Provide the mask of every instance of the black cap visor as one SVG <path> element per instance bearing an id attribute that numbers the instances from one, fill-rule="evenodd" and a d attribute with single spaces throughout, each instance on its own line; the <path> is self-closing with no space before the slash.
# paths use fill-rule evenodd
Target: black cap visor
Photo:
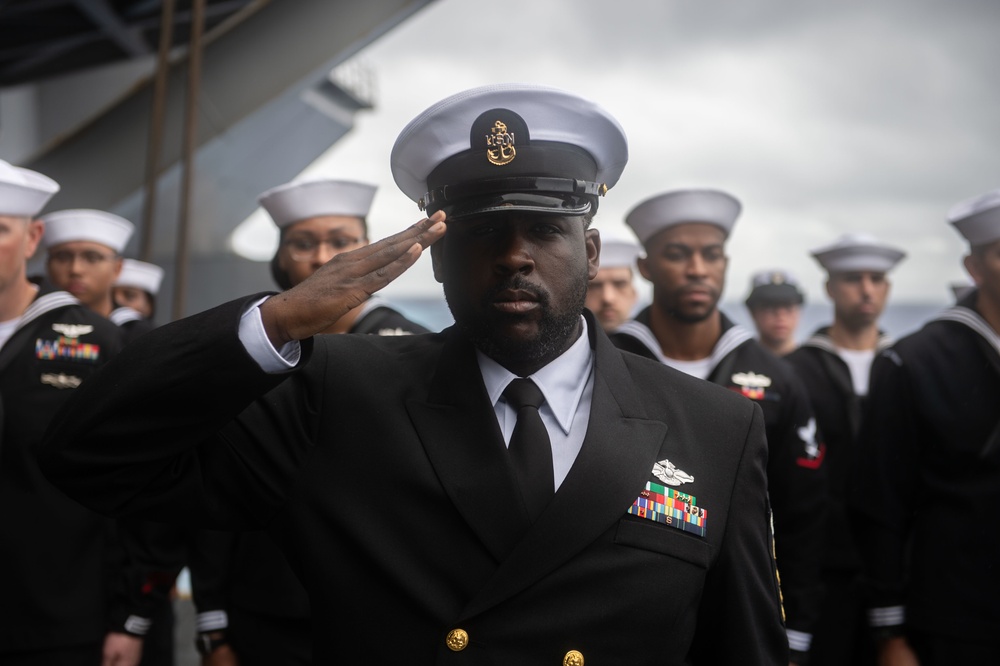
<path id="1" fill-rule="evenodd" d="M 803 304 L 804 298 L 801 292 L 794 286 L 790 284 L 769 284 L 754 288 L 744 303 L 751 308 L 766 306 L 797 305 Z"/>
<path id="2" fill-rule="evenodd" d="M 582 216 L 597 210 L 596 197 L 584 196 L 515 193 L 503 194 L 473 198 L 445 205 L 436 209 L 445 211 L 448 220 L 456 220 L 470 217 L 498 213 L 527 212 L 538 214 L 565 216 Z"/>

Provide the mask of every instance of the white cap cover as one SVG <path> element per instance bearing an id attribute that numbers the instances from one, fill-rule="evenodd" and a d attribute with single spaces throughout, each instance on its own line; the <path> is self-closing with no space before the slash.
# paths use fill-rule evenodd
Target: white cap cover
<path id="1" fill-rule="evenodd" d="M 559 89 L 525 84 L 500 84 L 476 88 L 448 97 L 422 112 L 402 130 L 391 152 L 391 172 L 401 191 L 429 213 L 444 208 L 451 218 L 496 211 L 522 210 L 579 216 L 595 209 L 598 197 L 616 184 L 628 160 L 627 138 L 617 120 L 595 103 Z"/>
<path id="2" fill-rule="evenodd" d="M 972 246 L 987 244 L 1000 239 L 1000 188 L 957 204 L 948 212 L 948 220 L 956 229 Z"/>
<path id="3" fill-rule="evenodd" d="M 635 269 L 637 259 L 641 253 L 642 249 L 637 243 L 626 240 L 610 239 L 606 240 L 602 240 L 600 254 L 600 268 L 626 268 Z"/>
<path id="4" fill-rule="evenodd" d="M 37 172 L 12 165 L 0 159 L 0 215 L 20 217 L 35 217 L 61 187 L 54 180 Z"/>
<path id="5" fill-rule="evenodd" d="M 906 256 L 905 252 L 880 241 L 870 234 L 862 233 L 849 233 L 844 235 L 833 244 L 813 250 L 811 254 L 828 273 L 855 271 L 866 271 L 887 272 Z"/>
<path id="6" fill-rule="evenodd" d="M 667 192 L 647 199 L 635 206 L 627 215 L 625 220 L 626 224 L 632 228 L 640 242 L 645 245 L 647 241 L 661 231 L 670 227 L 687 223 L 706 223 L 721 227 L 727 238 L 741 211 L 742 206 L 738 199 L 727 193 L 712 189 L 685 189 Z"/>
<path id="7" fill-rule="evenodd" d="M 369 213 L 377 187 L 366 183 L 344 180 L 322 179 L 323 180 L 294 181 L 268 190 L 260 195 L 258 200 L 278 227 L 282 228 L 304 219 L 322 216 L 338 216 L 366 218 Z"/>
<path id="8" fill-rule="evenodd" d="M 45 224 L 45 231 L 42 241 L 43 247 L 48 248 L 64 243 L 78 241 L 88 241 L 107 246 L 119 254 L 123 252 L 134 230 L 134 224 L 122 217 L 105 211 L 90 209 L 68 209 L 49 213 L 41 218 Z"/>
<path id="9" fill-rule="evenodd" d="M 164 275 L 164 269 L 157 265 L 125 257 L 119 276 L 115 282 L 115 286 L 139 288 L 155 296 L 158 292 Z"/>

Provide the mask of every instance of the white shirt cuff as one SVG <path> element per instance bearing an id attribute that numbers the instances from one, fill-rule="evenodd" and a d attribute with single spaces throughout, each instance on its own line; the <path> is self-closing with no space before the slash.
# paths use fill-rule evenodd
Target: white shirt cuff
<path id="1" fill-rule="evenodd" d="M 288 371 L 296 366 L 301 356 L 301 344 L 297 341 L 291 341 L 282 346 L 280 350 L 274 348 L 267 336 L 263 326 L 259 306 L 268 297 L 264 297 L 251 305 L 241 316 L 238 333 L 240 339 L 249 355 L 256 361 L 263 371 L 273 374 Z"/>

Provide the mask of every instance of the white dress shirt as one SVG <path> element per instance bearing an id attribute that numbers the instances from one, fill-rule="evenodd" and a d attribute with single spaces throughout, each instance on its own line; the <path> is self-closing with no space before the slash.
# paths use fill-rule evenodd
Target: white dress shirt
<path id="1" fill-rule="evenodd" d="M 553 458 L 554 487 L 558 489 L 578 455 L 588 428 L 593 391 L 593 351 L 590 346 L 586 320 L 581 316 L 581 335 L 566 352 L 530 376 L 545 396 L 545 402 L 538 411 L 549 434 Z M 241 318 L 239 329 L 239 338 L 249 354 L 266 373 L 288 372 L 295 367 L 301 357 L 301 347 L 297 341 L 293 341 L 276 350 L 267 337 L 258 306 L 265 298 L 251 305 Z M 509 444 L 516 420 L 516 412 L 502 396 L 503 391 L 515 375 L 492 359 L 477 351 L 477 358 L 485 386 L 495 412 L 505 443 Z"/>

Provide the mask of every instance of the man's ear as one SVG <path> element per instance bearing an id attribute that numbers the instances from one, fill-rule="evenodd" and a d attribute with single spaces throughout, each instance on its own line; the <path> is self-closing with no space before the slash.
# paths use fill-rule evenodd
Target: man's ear
<path id="1" fill-rule="evenodd" d="M 598 229 L 587 229 L 585 232 L 585 239 L 588 264 L 588 271 L 589 279 L 592 280 L 596 277 L 600 264 L 600 257 L 601 241 Z"/>
<path id="2" fill-rule="evenodd" d="M 25 247 L 25 260 L 29 259 L 33 257 L 44 234 L 45 229 L 44 222 L 39 219 L 29 219 L 27 223 L 27 241 Z"/>
<path id="3" fill-rule="evenodd" d="M 443 266 L 445 247 L 447 239 L 447 234 L 430 246 L 433 273 L 435 280 L 439 283 L 443 283 L 444 279 L 444 270 Z"/>
<path id="4" fill-rule="evenodd" d="M 650 273 L 648 267 L 648 259 L 645 255 L 638 257 L 636 264 L 638 270 L 640 275 L 646 280 L 651 282 Z"/>

